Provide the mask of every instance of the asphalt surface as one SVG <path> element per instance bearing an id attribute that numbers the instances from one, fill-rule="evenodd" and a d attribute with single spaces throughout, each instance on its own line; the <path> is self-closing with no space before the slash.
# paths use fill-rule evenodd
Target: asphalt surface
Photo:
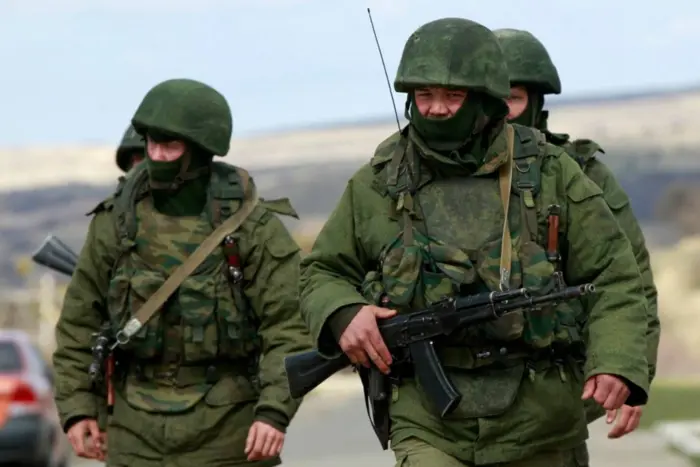
<path id="1" fill-rule="evenodd" d="M 361 390 L 352 378 L 348 384 L 343 378 L 313 396 L 308 398 L 290 428 L 283 454 L 283 465 L 290 467 L 326 467 L 331 464 L 340 467 L 390 467 L 394 465 L 394 458 L 390 451 L 382 451 L 367 420 Z M 592 467 L 690 467 L 690 463 L 669 451 L 664 440 L 654 433 L 639 431 L 615 441 L 606 439 L 608 428 L 604 423 L 595 423 L 591 428 L 589 447 Z M 88 467 L 98 467 L 104 464 L 76 459 L 73 466 Z"/>

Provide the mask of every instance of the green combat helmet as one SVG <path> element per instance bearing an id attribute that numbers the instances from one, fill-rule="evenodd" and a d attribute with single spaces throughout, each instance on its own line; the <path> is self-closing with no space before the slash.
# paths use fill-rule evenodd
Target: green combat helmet
<path id="1" fill-rule="evenodd" d="M 136 152 L 145 153 L 145 142 L 142 137 L 136 131 L 131 124 L 125 131 L 116 152 L 116 164 L 123 172 L 127 172 L 130 170 L 132 163 L 132 155 Z"/>
<path id="2" fill-rule="evenodd" d="M 475 22 L 459 18 L 443 18 L 423 25 L 410 36 L 404 48 L 394 83 L 394 87 L 397 92 L 406 93 L 416 88 L 429 87 L 467 88 L 483 92 L 499 99 L 507 98 L 510 93 L 510 80 L 504 56 L 497 39 L 489 29 Z"/>
<path id="3" fill-rule="evenodd" d="M 137 132 L 143 134 L 148 130 L 155 130 L 178 137 L 195 144 L 213 155 L 224 156 L 229 150 L 233 127 L 231 110 L 224 96 L 210 86 L 198 81 L 187 79 L 171 79 L 156 85 L 146 94 L 134 115 L 132 123 Z"/>
<path id="4" fill-rule="evenodd" d="M 561 84 L 558 72 L 543 44 L 529 32 L 523 30 L 509 29 L 500 29 L 494 31 L 505 56 L 512 83 L 532 86 L 536 87 L 541 94 L 561 94 Z"/>

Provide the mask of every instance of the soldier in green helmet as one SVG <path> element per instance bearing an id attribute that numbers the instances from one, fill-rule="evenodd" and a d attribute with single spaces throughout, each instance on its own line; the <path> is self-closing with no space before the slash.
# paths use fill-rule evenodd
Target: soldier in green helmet
<path id="1" fill-rule="evenodd" d="M 301 310 L 321 355 L 331 358 L 344 353 L 355 365 L 372 366 L 391 377 L 390 428 L 386 430 L 399 466 L 588 466 L 587 452 L 577 449 L 588 437 L 582 401 L 591 399 L 609 410 L 646 403 L 649 379 L 645 352 L 645 299 L 632 248 L 597 187 L 561 149 L 546 142 L 538 130 L 506 123 L 510 82 L 503 53 L 494 34 L 482 25 L 464 19 L 445 18 L 422 25 L 406 42 L 394 83 L 395 91 L 407 94 L 406 115 L 410 124 L 379 144 L 371 161 L 354 174 L 301 268 Z M 456 410 L 444 418 L 437 412 L 409 369 L 391 356 L 379 333 L 376 320 L 419 309 L 441 298 L 510 288 L 550 286 L 558 269 L 569 285 L 593 282 L 598 291 L 586 299 L 548 308 L 520 312 L 432 343 L 448 376 L 463 396 Z M 552 231 L 560 246 L 551 256 L 545 253 L 549 206 L 560 208 Z M 589 331 L 583 336 L 575 320 L 578 315 L 586 315 Z"/>
<path id="2" fill-rule="evenodd" d="M 512 29 L 494 30 L 507 60 L 511 83 L 510 95 L 508 99 L 510 122 L 538 128 L 546 137 L 548 142 L 564 149 L 581 167 L 586 175 L 602 190 L 604 198 L 631 243 L 643 281 L 647 304 L 647 317 L 648 321 L 646 357 L 648 361 L 650 384 L 655 374 L 660 331 L 656 290 L 651 269 L 650 256 L 645 244 L 645 238 L 631 208 L 630 200 L 611 171 L 600 158 L 605 152 L 596 142 L 584 139 L 573 140 L 566 134 L 556 134 L 549 131 L 547 124 L 549 112 L 543 109 L 546 95 L 561 93 L 561 84 L 557 69 L 543 44 L 528 31 Z M 617 422 L 610 432 L 610 438 L 617 438 L 634 430 L 638 426 L 643 407 L 623 406 L 618 417 L 615 410 L 607 413 L 607 423 L 612 423 L 617 415 Z M 598 406 L 587 402 L 586 410 L 589 423 L 599 418 L 605 413 Z"/>
<path id="3" fill-rule="evenodd" d="M 95 207 L 85 244 L 70 283 L 56 330 L 57 346 L 53 359 L 56 376 L 56 400 L 63 427 L 78 456 L 102 459 L 105 441 L 98 432 L 102 414 L 111 413 L 106 424 L 108 444 L 107 466 L 278 466 L 285 432 L 301 402 L 290 397 L 282 363 L 286 354 L 310 348 L 310 339 L 298 310 L 299 248 L 276 214 L 297 217 L 287 199 L 268 201 L 258 198 L 253 180 L 244 169 L 212 160 L 229 152 L 233 121 L 227 100 L 211 86 L 185 78 L 161 82 L 147 93 L 132 119 L 133 128 L 146 142 L 146 160 L 129 172 L 114 194 Z M 92 384 L 93 363 L 104 380 L 104 384 Z M 94 332 L 106 340 L 100 344 L 92 346 Z"/>
<path id="4" fill-rule="evenodd" d="M 145 143 L 144 139 L 135 129 L 131 124 L 125 131 L 116 152 L 116 163 L 122 172 L 126 173 L 135 165 L 144 160 L 145 147 Z"/>

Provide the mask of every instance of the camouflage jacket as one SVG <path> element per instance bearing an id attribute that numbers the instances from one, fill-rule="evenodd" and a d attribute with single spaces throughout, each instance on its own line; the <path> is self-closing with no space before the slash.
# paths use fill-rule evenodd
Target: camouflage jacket
<path id="1" fill-rule="evenodd" d="M 298 311 L 297 279 L 300 258 L 299 248 L 279 219 L 274 214 L 279 211 L 289 215 L 289 209 L 282 209 L 274 202 L 261 201 L 236 234 L 243 275 L 242 294 L 255 315 L 256 333 L 259 337 L 257 379 L 255 386 L 245 385 L 227 396 L 227 400 L 216 402 L 231 404 L 255 400 L 255 417 L 284 430 L 296 412 L 301 401 L 290 399 L 283 367 L 283 359 L 287 354 L 310 348 L 308 334 Z M 93 388 L 88 377 L 88 367 L 91 362 L 91 335 L 98 331 L 103 323 L 114 318 L 108 306 L 111 300 L 120 300 L 123 294 L 114 292 L 115 276 L 119 274 L 118 259 L 122 254 L 119 225 L 115 199 L 111 197 L 96 209 L 74 274 L 67 290 L 56 330 L 57 347 L 53 358 L 56 375 L 56 401 L 64 428 L 79 418 L 98 418 L 104 405 L 100 390 Z M 211 341 L 207 330 L 205 341 L 176 343 L 187 353 L 200 353 Z M 152 211 L 138 223 L 140 229 L 161 221 Z M 136 203 L 137 213 L 148 212 L 149 200 L 148 196 Z M 120 188 L 132 178 L 146 171 L 145 166 L 141 165 L 130 172 Z M 142 350 L 129 360 L 129 365 L 144 356 Z M 138 238 L 132 243 L 139 252 L 144 239 Z M 131 385 L 127 384 L 117 385 L 117 389 L 128 392 Z M 187 300 L 180 294 L 180 305 L 187 307 Z M 195 245 L 184 245 L 185 256 Z M 177 399 L 179 393 L 171 388 L 170 392 Z M 165 242 L 179 244 L 173 237 Z M 176 218 L 171 218 L 170 224 L 177 224 Z M 163 231 L 163 238 L 173 235 Z M 222 269 L 217 267 L 215 271 L 223 275 Z M 165 310 L 158 312 L 168 314 L 168 304 Z M 174 334 L 184 340 L 181 332 Z M 151 265 L 152 272 L 158 270 Z"/>
<path id="2" fill-rule="evenodd" d="M 653 276 L 649 252 L 646 247 L 644 235 L 632 209 L 629 198 L 622 188 L 612 172 L 597 155 L 606 153 L 595 141 L 585 139 L 571 140 L 567 134 L 556 134 L 546 131 L 545 134 L 549 142 L 565 149 L 568 155 L 578 162 L 584 172 L 603 192 L 604 198 L 630 242 L 644 283 L 644 288 L 647 301 L 647 316 L 648 320 L 647 339 L 647 350 L 646 355 L 649 367 L 649 381 L 652 382 L 656 373 L 656 365 L 660 335 L 660 322 L 658 312 L 658 295 Z M 587 417 L 589 423 L 603 416 L 605 412 L 601 407 L 591 401 L 585 401 Z"/>
<path id="3" fill-rule="evenodd" d="M 557 200 L 564 214 L 561 228 L 566 281 L 571 284 L 591 281 L 599 292 L 585 302 L 588 327 L 586 343 L 587 357 L 582 374 L 578 364 L 559 368 L 550 364 L 527 366 L 519 363 L 503 371 L 486 368 L 471 371 L 446 368 L 463 397 L 459 408 L 444 420 L 431 411 L 423 393 L 410 378 L 394 389 L 391 408 L 392 443 L 414 436 L 465 462 L 489 464 L 523 459 L 539 451 L 578 446 L 587 436 L 580 391 L 584 380 L 599 374 L 615 374 L 630 382 L 632 404 L 644 403 L 649 382 L 645 350 L 646 311 L 639 272 L 629 243 L 603 198 L 601 191 L 561 149 L 542 142 L 541 189 L 538 199 Z M 397 133 L 379 146 L 371 163 L 363 167 L 351 178 L 337 206 L 320 233 L 310 254 L 301 261 L 301 310 L 320 351 L 330 356 L 341 352 L 329 325 L 334 312 L 370 302 L 360 291 L 371 271 L 382 270 L 382 254 L 403 230 L 396 216 L 397 204 L 386 192 L 387 168 L 397 145 L 405 145 L 423 155 L 431 150 L 415 142 L 405 142 L 407 136 Z M 503 221 L 495 173 L 506 158 L 505 130 L 495 139 L 482 166 L 469 177 L 439 177 L 424 169 L 417 185 L 415 215 L 425 221 L 426 230 L 440 242 L 468 250 L 481 247 L 489 239 L 500 237 Z M 538 221 L 546 218 L 546 206 L 537 200 Z M 468 361 L 473 354 L 466 340 L 460 349 Z"/>
<path id="4" fill-rule="evenodd" d="M 554 135 L 546 133 L 549 142 L 565 149 L 569 155 L 575 159 L 583 169 L 585 174 L 603 191 L 603 197 L 615 216 L 620 226 L 631 243 L 644 284 L 644 288 L 648 306 L 647 357 L 649 365 L 650 383 L 655 376 L 657 355 L 660 335 L 660 324 L 658 312 L 658 295 L 653 276 L 649 252 L 646 247 L 644 235 L 638 222 L 633 212 L 629 198 L 610 169 L 597 155 L 605 153 L 601 147 L 593 141 L 582 139 L 571 141 L 567 135 Z"/>

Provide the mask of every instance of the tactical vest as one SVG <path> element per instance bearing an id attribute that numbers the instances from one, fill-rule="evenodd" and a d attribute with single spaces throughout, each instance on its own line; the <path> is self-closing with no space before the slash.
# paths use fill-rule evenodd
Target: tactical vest
<path id="1" fill-rule="evenodd" d="M 163 307 L 122 349 L 129 355 L 126 382 L 127 401 L 134 406 L 151 411 L 180 411 L 189 408 L 201 399 L 222 373 L 243 375 L 252 378 L 256 373 L 260 342 L 257 319 L 242 292 L 243 281 L 238 246 L 239 232 L 234 232 L 184 281 Z M 154 207 L 148 193 L 148 177 L 146 166 L 142 164 L 121 181 L 111 202 L 115 217 L 120 253 L 112 271 L 108 294 L 107 306 L 113 329 L 120 329 L 154 292 L 159 289 L 172 271 L 181 264 L 216 228 L 239 208 L 244 197 L 240 178 L 234 167 L 221 163 L 213 163 L 207 204 L 201 216 L 172 217 L 161 214 Z M 179 389 L 168 396 L 159 397 L 163 387 Z"/>
<path id="2" fill-rule="evenodd" d="M 401 226 L 401 232 L 380 254 L 379 267 L 367 275 L 363 284 L 363 292 L 369 300 L 401 311 L 418 308 L 455 293 L 474 293 L 511 287 L 550 287 L 554 266 L 547 258 L 544 245 L 547 223 L 545 212 L 548 206 L 557 203 L 555 190 L 541 190 L 541 167 L 545 158 L 550 157 L 543 133 L 523 126 L 513 125 L 513 143 L 508 150 L 513 163 L 500 167 L 505 171 L 499 178 L 501 206 L 492 203 L 491 208 L 502 208 L 508 215 L 506 224 L 501 219 L 497 238 L 485 238 L 483 244 L 475 251 L 466 251 L 459 245 L 452 245 L 428 234 L 429 226 L 424 230 L 419 229 L 421 212 L 414 200 L 415 193 L 426 188 L 430 181 L 411 182 L 411 173 L 418 164 L 408 153 L 409 140 L 405 128 L 394 150 L 391 161 L 376 174 L 381 179 L 374 185 L 395 201 L 394 215 Z M 450 345 L 473 345 L 477 346 L 500 345 L 505 342 L 521 344 L 524 349 L 544 349 L 555 343 L 567 345 L 580 340 L 575 318 L 578 313 L 570 304 L 563 304 L 556 307 L 511 314 L 496 322 L 470 329 L 450 340 Z M 471 367 L 489 365 L 494 359 L 464 361 L 465 352 L 442 352 L 441 359 L 446 366 Z M 495 181 L 488 177 L 471 177 L 466 183 L 474 183 L 492 190 Z M 564 209 L 559 225 L 560 237 L 565 237 L 566 213 Z M 458 228 L 452 224 L 446 228 Z"/>

